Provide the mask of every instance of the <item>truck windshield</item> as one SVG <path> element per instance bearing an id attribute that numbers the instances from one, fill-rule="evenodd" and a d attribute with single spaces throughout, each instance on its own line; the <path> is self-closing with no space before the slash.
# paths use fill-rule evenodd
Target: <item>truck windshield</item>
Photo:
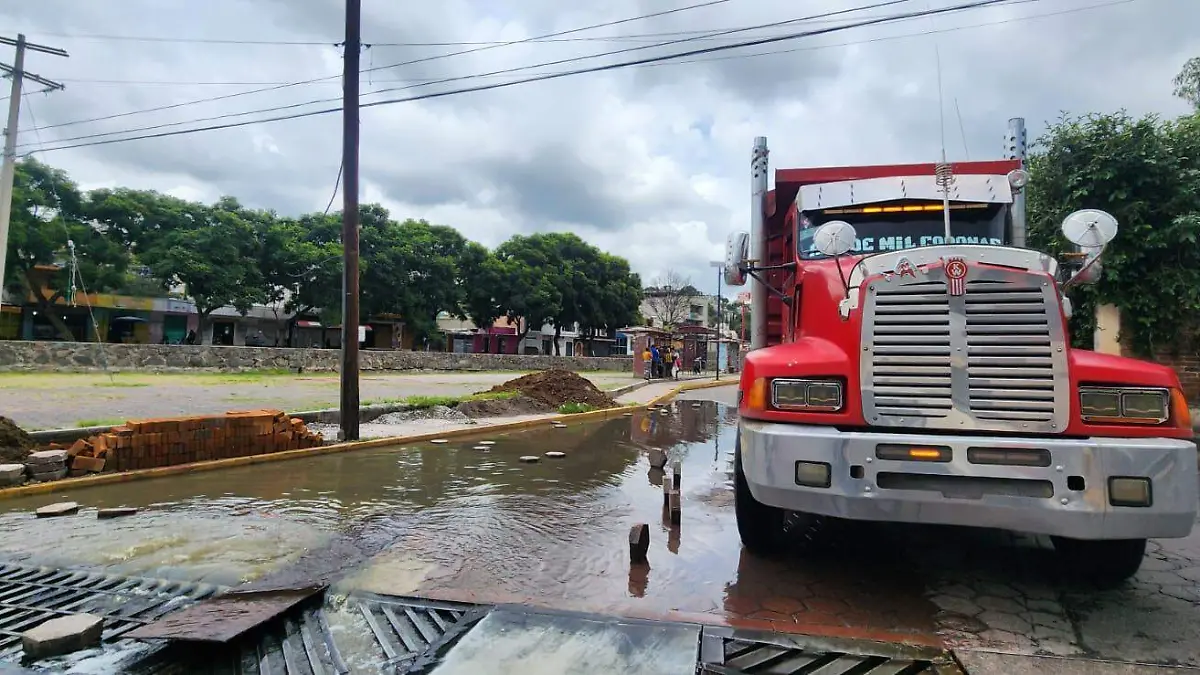
<path id="1" fill-rule="evenodd" d="M 946 244 L 942 214 L 939 205 L 937 210 L 894 212 L 852 212 L 848 209 L 802 212 L 799 220 L 797 242 L 799 258 L 808 260 L 826 257 L 813 248 L 813 236 L 820 225 L 833 220 L 842 220 L 854 225 L 857 236 L 853 253 L 866 254 Z M 1003 245 L 1007 204 L 977 205 L 973 204 L 951 209 L 952 243 L 966 244 Z"/>

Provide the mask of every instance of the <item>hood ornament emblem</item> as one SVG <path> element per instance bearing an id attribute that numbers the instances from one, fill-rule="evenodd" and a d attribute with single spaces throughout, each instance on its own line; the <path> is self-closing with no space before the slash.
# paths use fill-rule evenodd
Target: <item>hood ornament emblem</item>
<path id="1" fill-rule="evenodd" d="M 967 264 L 963 258 L 959 257 L 955 257 L 946 260 L 944 264 L 944 272 L 947 280 L 949 296 L 962 296 L 965 292 L 966 277 L 968 272 Z"/>

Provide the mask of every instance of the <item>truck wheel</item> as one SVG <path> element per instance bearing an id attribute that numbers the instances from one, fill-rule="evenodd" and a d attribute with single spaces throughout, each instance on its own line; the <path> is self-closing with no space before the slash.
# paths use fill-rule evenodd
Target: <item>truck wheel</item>
<path id="1" fill-rule="evenodd" d="M 738 530 L 743 545 L 753 553 L 765 555 L 777 554 L 783 550 L 785 544 L 784 527 L 787 514 L 785 510 L 769 506 L 756 500 L 751 493 L 744 475 L 739 441 L 736 445 L 734 462 L 735 476 L 735 511 Z"/>
<path id="2" fill-rule="evenodd" d="M 1069 574 L 1082 577 L 1100 587 L 1109 588 L 1118 586 L 1136 574 L 1143 560 L 1147 543 L 1147 539 L 1113 540 L 1081 540 L 1062 537 L 1051 537 L 1056 551 Z"/>

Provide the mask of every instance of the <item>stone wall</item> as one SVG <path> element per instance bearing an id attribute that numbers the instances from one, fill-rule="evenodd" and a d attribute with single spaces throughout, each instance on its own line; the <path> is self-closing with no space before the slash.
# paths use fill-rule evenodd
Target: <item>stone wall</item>
<path id="1" fill-rule="evenodd" d="M 192 370 L 235 371 L 277 369 L 333 372 L 338 370 L 340 359 L 339 350 L 175 345 L 146 345 L 13 341 L 0 341 L 0 371 L 35 371 L 58 372 L 100 370 L 104 368 L 120 371 L 183 371 Z M 632 358 L 531 356 L 511 354 L 463 354 L 432 352 L 367 350 L 360 352 L 360 367 L 364 370 L 439 370 L 462 371 L 567 369 L 577 371 L 603 371 L 632 372 Z"/>

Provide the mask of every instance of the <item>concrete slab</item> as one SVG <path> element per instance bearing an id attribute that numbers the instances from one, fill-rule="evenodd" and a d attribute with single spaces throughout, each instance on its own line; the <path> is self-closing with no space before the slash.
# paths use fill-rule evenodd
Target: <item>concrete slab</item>
<path id="1" fill-rule="evenodd" d="M 18 485 L 24 481 L 25 467 L 23 464 L 0 464 L 0 486 Z"/>
<path id="2" fill-rule="evenodd" d="M 51 619 L 21 634 L 22 648 L 26 659 L 33 660 L 71 653 L 99 645 L 103 629 L 103 621 L 101 617 L 89 614 L 77 614 Z"/>
<path id="3" fill-rule="evenodd" d="M 473 675 L 484 672 L 499 675 L 590 675 L 598 673 L 621 673 L 625 675 L 692 675 L 695 671 L 700 628 L 692 625 L 629 621 L 563 613 L 537 613 L 515 608 L 497 608 L 482 620 L 447 653 L 441 664 L 430 672 L 434 675 Z"/>
<path id="4" fill-rule="evenodd" d="M 1034 656 L 977 651 L 959 651 L 954 654 L 969 675 L 1196 675 L 1200 670 L 1189 668 L 1058 657 Z"/>
<path id="5" fill-rule="evenodd" d="M 67 461 L 68 454 L 66 450 L 45 450 L 31 453 L 26 459 L 25 464 L 35 467 L 41 467 L 45 465 L 54 465 L 63 464 Z M 47 470 L 52 466 L 46 466 Z M 33 470 L 41 470 L 40 468 Z"/>
<path id="6" fill-rule="evenodd" d="M 76 514 L 79 509 L 79 504 L 75 502 L 61 502 L 52 504 L 37 509 L 35 513 L 38 518 L 45 518 Z"/>

